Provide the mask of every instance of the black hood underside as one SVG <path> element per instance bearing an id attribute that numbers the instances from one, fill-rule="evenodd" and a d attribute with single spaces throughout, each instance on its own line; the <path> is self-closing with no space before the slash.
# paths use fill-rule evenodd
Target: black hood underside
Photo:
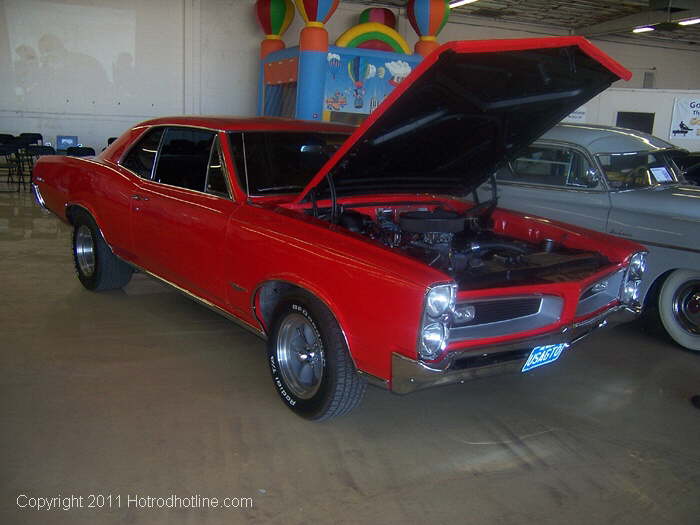
<path id="1" fill-rule="evenodd" d="M 329 171 L 338 197 L 365 194 L 396 193 L 435 193 L 463 196 L 475 189 L 502 165 L 566 116 L 619 79 L 617 75 L 574 45 L 564 47 L 473 53 L 461 53 L 448 49 L 428 68 L 390 105 L 385 107 L 367 129 L 360 128 L 353 137 L 359 135 L 348 151 L 336 158 Z M 327 183 L 320 183 L 317 197 L 328 193 Z"/>

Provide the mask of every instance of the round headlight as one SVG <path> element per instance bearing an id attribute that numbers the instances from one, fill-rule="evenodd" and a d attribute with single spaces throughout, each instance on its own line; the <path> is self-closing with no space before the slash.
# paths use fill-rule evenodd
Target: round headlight
<path id="1" fill-rule="evenodd" d="M 430 359 L 436 357 L 446 346 L 448 334 L 448 328 L 442 323 L 438 322 L 436 323 L 431 323 L 423 328 L 421 336 L 421 343 L 420 353 L 422 357 Z"/>
<path id="2" fill-rule="evenodd" d="M 431 289 L 426 299 L 426 310 L 428 315 L 433 318 L 439 317 L 453 308 L 455 300 L 455 287 L 451 285 L 440 285 Z"/>
<path id="3" fill-rule="evenodd" d="M 643 275 L 646 270 L 646 252 L 637 252 L 630 257 L 629 268 L 629 274 L 631 279 L 642 279 Z"/>

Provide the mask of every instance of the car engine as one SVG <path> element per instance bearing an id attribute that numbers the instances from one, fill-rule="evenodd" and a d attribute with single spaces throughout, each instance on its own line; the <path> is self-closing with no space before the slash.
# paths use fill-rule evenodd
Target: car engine
<path id="1" fill-rule="evenodd" d="M 609 262 L 599 254 L 569 249 L 550 239 L 546 239 L 540 244 L 528 243 L 494 233 L 490 225 L 489 213 L 477 214 L 463 214 L 439 208 L 432 210 L 415 210 L 398 213 L 392 208 L 376 209 L 376 219 L 348 208 L 340 214 L 338 223 L 349 230 L 366 236 L 390 248 L 397 249 L 446 273 L 457 281 L 461 289 L 473 289 L 497 286 L 554 282 L 578 279 L 591 274 Z"/>

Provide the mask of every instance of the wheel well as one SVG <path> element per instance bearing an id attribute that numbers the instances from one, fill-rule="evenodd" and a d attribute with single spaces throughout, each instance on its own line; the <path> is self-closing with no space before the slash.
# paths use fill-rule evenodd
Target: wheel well
<path id="1" fill-rule="evenodd" d="M 75 218 L 78 213 L 85 213 L 91 217 L 93 217 L 88 210 L 82 206 L 78 205 L 69 205 L 66 209 L 65 215 L 70 224 L 73 225 Z"/>
<path id="2" fill-rule="evenodd" d="M 267 332 L 272 323 L 272 316 L 281 299 L 287 294 L 292 291 L 299 291 L 304 293 L 308 293 L 308 291 L 300 287 L 284 281 L 275 280 L 266 282 L 258 288 L 255 299 L 256 310 L 256 314 L 262 323 L 265 330 Z"/>
<path id="3" fill-rule="evenodd" d="M 665 272 L 659 276 L 655 280 L 650 287 L 645 297 L 644 302 L 644 309 L 652 308 L 653 309 L 657 307 L 657 302 L 660 292 L 662 286 L 664 282 L 675 269 L 673 269 Z"/>

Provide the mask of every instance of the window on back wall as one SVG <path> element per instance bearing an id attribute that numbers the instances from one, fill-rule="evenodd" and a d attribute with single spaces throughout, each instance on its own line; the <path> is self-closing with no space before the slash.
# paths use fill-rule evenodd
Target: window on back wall
<path id="1" fill-rule="evenodd" d="M 616 126 L 644 132 L 651 134 L 653 130 L 655 114 L 654 113 L 632 112 L 618 112 L 617 115 Z"/>

